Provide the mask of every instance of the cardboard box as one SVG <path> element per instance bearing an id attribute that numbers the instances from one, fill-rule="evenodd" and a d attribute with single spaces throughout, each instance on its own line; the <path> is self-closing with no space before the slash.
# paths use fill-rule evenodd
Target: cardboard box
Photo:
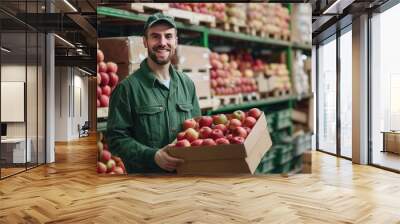
<path id="1" fill-rule="evenodd" d="M 209 59 L 210 53 L 210 49 L 208 48 L 195 46 L 179 45 L 177 48 L 176 56 L 177 58 L 177 68 L 181 70 L 186 69 L 191 69 L 202 68 L 207 69 L 211 68 L 210 62 Z"/>
<path id="2" fill-rule="evenodd" d="M 99 48 L 103 51 L 105 59 L 105 63 L 111 61 L 117 63 L 118 67 L 117 73 L 121 79 L 125 78 L 127 76 L 137 69 L 140 64 L 147 56 L 147 50 L 143 44 L 143 38 L 138 36 L 131 36 L 127 37 L 120 37 L 98 38 Z"/>
<path id="3" fill-rule="evenodd" d="M 175 147 L 168 148 L 168 153 L 172 156 L 184 159 L 185 162 L 180 166 L 177 169 L 178 174 L 207 175 L 234 174 L 253 174 L 264 155 L 271 147 L 272 143 L 267 126 L 266 118 L 264 114 L 262 114 L 243 144 L 218 145 L 216 146 L 199 146 L 183 148 Z"/>
<path id="4" fill-rule="evenodd" d="M 207 70 L 202 70 L 198 71 L 198 70 L 188 72 L 184 71 L 184 73 L 188 75 L 192 80 L 194 83 L 196 89 L 196 93 L 198 97 L 198 98 L 202 99 L 203 98 L 210 98 L 211 94 L 210 81 L 210 76 L 208 68 Z"/>
<path id="5" fill-rule="evenodd" d="M 296 122 L 307 124 L 308 120 L 308 118 L 307 113 L 306 113 L 302 111 L 296 110 L 292 110 L 292 120 Z"/>

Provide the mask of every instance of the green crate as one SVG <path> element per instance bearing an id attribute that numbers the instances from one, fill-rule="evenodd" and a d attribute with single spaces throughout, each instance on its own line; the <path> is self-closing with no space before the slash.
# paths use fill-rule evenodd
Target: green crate
<path id="1" fill-rule="evenodd" d="M 271 133 L 274 132 L 275 128 L 273 127 L 275 127 L 275 123 L 276 115 L 275 113 L 268 113 L 270 114 L 266 115 L 266 118 L 269 132 Z"/>
<path id="2" fill-rule="evenodd" d="M 285 145 L 281 145 L 275 149 L 276 151 L 275 164 L 279 164 L 278 165 L 286 163 L 292 159 L 293 157 L 293 147 L 291 144 L 287 144 Z"/>
<path id="3" fill-rule="evenodd" d="M 285 163 L 275 167 L 273 171 L 271 172 L 276 173 L 287 173 L 291 171 L 292 165 L 291 161 L 289 161 Z"/>
<path id="4" fill-rule="evenodd" d="M 297 170 L 302 168 L 303 162 L 303 157 L 301 154 L 300 156 L 294 157 L 292 160 L 292 166 L 293 170 Z"/>
<path id="5" fill-rule="evenodd" d="M 289 127 L 292 125 L 291 114 L 291 109 L 286 109 L 277 112 L 276 125 L 276 129 L 281 129 Z"/>
<path id="6" fill-rule="evenodd" d="M 311 149 L 312 141 L 312 134 L 310 133 L 305 133 L 305 134 L 297 136 L 293 139 L 294 151 L 294 156 L 298 156 L 303 154 L 304 152 L 309 150 Z"/>
<path id="7" fill-rule="evenodd" d="M 274 165 L 275 151 L 273 147 L 264 155 L 264 156 L 261 160 L 259 165 L 256 170 L 256 173 L 259 174 L 264 174 L 271 173 L 272 169 L 273 171 Z"/>

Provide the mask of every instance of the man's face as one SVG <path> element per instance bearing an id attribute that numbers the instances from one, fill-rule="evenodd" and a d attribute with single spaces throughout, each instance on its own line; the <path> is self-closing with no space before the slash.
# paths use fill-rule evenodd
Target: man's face
<path id="1" fill-rule="evenodd" d="M 176 49 L 177 41 L 176 32 L 175 28 L 171 27 L 166 24 L 156 24 L 149 28 L 148 27 L 147 33 L 143 39 L 145 47 L 148 49 L 148 55 L 156 64 L 160 65 L 164 65 L 170 62 L 175 53 Z"/>

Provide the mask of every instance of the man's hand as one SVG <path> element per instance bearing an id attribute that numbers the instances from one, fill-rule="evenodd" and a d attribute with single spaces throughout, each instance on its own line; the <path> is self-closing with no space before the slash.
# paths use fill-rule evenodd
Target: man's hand
<path id="1" fill-rule="evenodd" d="M 176 169 L 177 165 L 178 166 L 185 161 L 181 160 L 183 159 L 177 159 L 179 158 L 172 157 L 167 153 L 166 149 L 171 146 L 173 145 L 171 144 L 164 147 L 157 151 L 154 158 L 157 165 L 163 169 L 168 171 L 172 171 Z"/>

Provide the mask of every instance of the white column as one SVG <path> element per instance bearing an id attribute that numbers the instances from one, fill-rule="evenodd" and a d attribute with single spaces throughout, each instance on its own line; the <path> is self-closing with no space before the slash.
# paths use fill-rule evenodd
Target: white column
<path id="1" fill-rule="evenodd" d="M 367 77 L 368 65 L 367 61 L 368 51 L 368 44 L 367 40 L 368 30 L 368 19 L 367 15 L 363 15 L 353 20 L 352 29 L 353 32 L 352 37 L 352 60 L 353 64 L 352 69 L 353 74 L 352 85 L 353 103 L 352 124 L 352 162 L 359 164 L 367 164 L 368 160 L 368 86 Z"/>

